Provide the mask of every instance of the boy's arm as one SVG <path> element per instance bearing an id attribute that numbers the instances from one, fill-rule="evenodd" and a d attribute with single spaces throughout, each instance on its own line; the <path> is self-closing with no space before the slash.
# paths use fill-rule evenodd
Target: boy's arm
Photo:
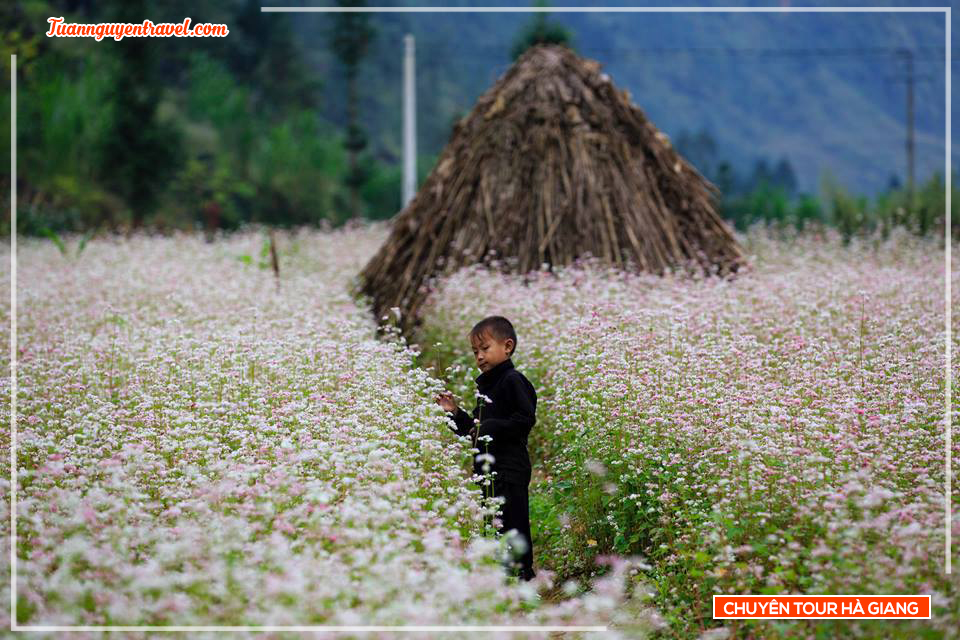
<path id="1" fill-rule="evenodd" d="M 464 436 L 469 435 L 469 431 L 474 425 L 474 419 L 477 413 L 477 408 L 475 407 L 472 416 L 458 406 L 456 411 L 452 413 L 448 411 L 448 415 L 455 421 L 457 427 L 455 433 L 459 436 Z"/>
<path id="2" fill-rule="evenodd" d="M 508 441 L 520 443 L 524 443 L 536 421 L 535 415 L 537 398 L 532 385 L 524 378 L 517 376 L 509 380 L 508 396 L 515 407 L 507 419 L 489 418 L 482 421 L 478 430 L 478 435 L 489 435 L 496 441 Z"/>

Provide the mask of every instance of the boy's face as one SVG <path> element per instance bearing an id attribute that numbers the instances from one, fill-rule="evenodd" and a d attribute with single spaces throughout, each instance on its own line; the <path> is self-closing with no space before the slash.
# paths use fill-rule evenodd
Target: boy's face
<path id="1" fill-rule="evenodd" d="M 471 341 L 478 368 L 484 373 L 509 358 L 514 347 L 514 342 L 510 337 L 502 341 L 489 333 L 486 333 L 478 337 L 472 337 Z"/>

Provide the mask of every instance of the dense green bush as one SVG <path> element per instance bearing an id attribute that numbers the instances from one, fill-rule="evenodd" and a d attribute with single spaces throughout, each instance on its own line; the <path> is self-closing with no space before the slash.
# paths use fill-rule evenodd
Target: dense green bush
<path id="1" fill-rule="evenodd" d="M 936 172 L 926 183 L 918 186 L 911 199 L 905 187 L 890 188 L 881 193 L 872 201 L 865 196 L 852 194 L 827 173 L 822 180 L 820 198 L 805 193 L 791 198 L 785 187 L 762 181 L 750 191 L 730 195 L 722 199 L 719 204 L 721 215 L 739 230 L 744 231 L 752 224 L 760 222 L 782 229 L 789 227 L 802 231 L 808 224 L 824 224 L 837 229 L 846 243 L 855 235 L 868 235 L 878 229 L 885 240 L 894 227 L 902 227 L 919 236 L 925 236 L 932 233 L 942 236 L 944 231 L 945 191 L 942 175 Z M 960 239 L 960 217 L 955 197 L 951 200 L 951 223 L 953 236 Z"/>

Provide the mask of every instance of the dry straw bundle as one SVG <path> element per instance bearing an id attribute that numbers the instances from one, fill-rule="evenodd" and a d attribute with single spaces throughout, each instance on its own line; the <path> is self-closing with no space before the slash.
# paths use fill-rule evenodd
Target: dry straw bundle
<path id="1" fill-rule="evenodd" d="M 430 290 L 429 281 L 480 260 L 524 273 L 546 264 L 562 266 L 588 254 L 624 269 L 637 269 L 660 274 L 673 267 L 699 265 L 707 274 L 733 275 L 746 261 L 730 229 L 715 211 L 712 198 L 718 191 L 671 147 L 668 138 L 654 127 L 625 91 L 617 90 L 596 61 L 583 59 L 563 46 L 547 45 L 530 48 L 478 101 L 470 113 L 457 123 L 437 165 L 410 203 L 392 219 L 391 235 L 360 274 L 359 291 L 371 297 L 377 319 L 398 306 L 404 333 L 418 323 L 418 312 Z"/>

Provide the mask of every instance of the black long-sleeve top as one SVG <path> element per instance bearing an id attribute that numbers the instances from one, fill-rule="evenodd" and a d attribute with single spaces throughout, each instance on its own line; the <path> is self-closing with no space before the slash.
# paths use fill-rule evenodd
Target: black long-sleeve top
<path id="1" fill-rule="evenodd" d="M 460 407 L 454 413 L 447 412 L 457 425 L 456 433 L 460 436 L 468 435 L 476 419 L 480 420 L 476 436 L 488 435 L 493 438 L 488 447 L 483 441 L 473 441 L 482 454 L 487 452 L 495 458 L 489 469 L 497 472 L 493 481 L 502 480 L 529 484 L 532 470 L 527 444 L 529 434 L 536 420 L 535 416 L 537 400 L 535 389 L 523 374 L 515 369 L 511 359 L 507 359 L 475 378 L 478 389 L 477 404 L 470 415 Z M 483 474 L 483 461 L 474 460 L 474 470 L 475 474 Z M 481 394 L 490 398 L 490 402 L 482 401 Z"/>

